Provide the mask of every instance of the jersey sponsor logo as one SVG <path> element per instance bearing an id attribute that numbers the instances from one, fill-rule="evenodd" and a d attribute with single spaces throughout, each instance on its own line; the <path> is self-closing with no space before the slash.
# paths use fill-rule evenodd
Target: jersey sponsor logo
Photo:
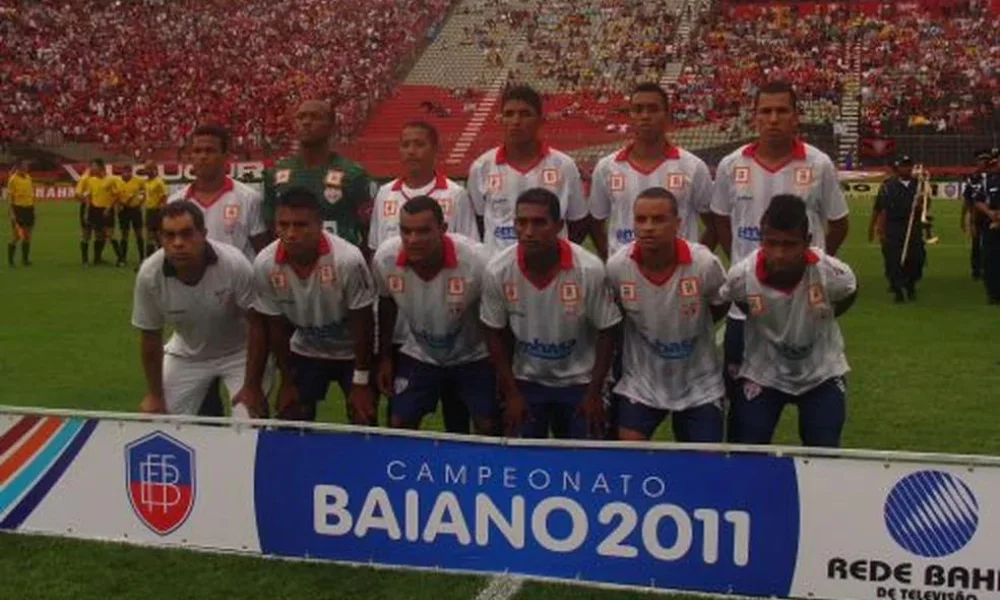
<path id="1" fill-rule="evenodd" d="M 750 183 L 750 171 L 749 167 L 736 167 L 733 172 L 733 183 L 741 185 L 745 185 Z"/>
<path id="2" fill-rule="evenodd" d="M 346 318 L 341 320 L 318 326 L 297 326 L 295 330 L 305 337 L 314 340 L 343 339 L 347 336 L 348 331 Z"/>
<path id="3" fill-rule="evenodd" d="M 622 245 L 628 244 L 634 240 L 634 230 L 626 228 L 620 228 L 615 230 L 615 238 L 618 243 Z"/>
<path id="4" fill-rule="evenodd" d="M 415 340 L 420 344 L 428 348 L 436 350 L 447 350 L 453 348 L 458 338 L 460 331 L 448 332 L 439 335 L 427 330 L 412 330 Z"/>
<path id="5" fill-rule="evenodd" d="M 232 204 L 224 206 L 223 211 L 223 217 L 225 221 L 230 223 L 236 221 L 239 217 L 239 206 L 235 204 Z"/>
<path id="6" fill-rule="evenodd" d="M 762 295 L 753 294 L 748 296 L 747 302 L 751 315 L 758 315 L 764 313 L 764 303 Z"/>
<path id="7" fill-rule="evenodd" d="M 560 342 L 549 342 L 536 338 L 528 341 L 518 341 L 517 345 L 520 352 L 531 357 L 546 360 L 563 360 L 571 356 L 577 343 L 577 339 L 573 339 Z"/>
<path id="8" fill-rule="evenodd" d="M 195 463 L 195 451 L 167 434 L 157 431 L 132 442 L 125 446 L 126 484 L 129 501 L 135 514 L 143 524 L 158 535 L 165 536 L 178 529 L 188 518 L 194 505 L 196 488 Z"/>
<path id="9" fill-rule="evenodd" d="M 335 281 L 335 272 L 333 266 L 328 264 L 326 264 L 321 266 L 319 272 L 321 284 L 329 286 Z"/>
<path id="10" fill-rule="evenodd" d="M 637 290 L 635 282 L 622 282 L 619 288 L 622 301 L 627 302 L 632 302 L 637 300 Z"/>
<path id="11" fill-rule="evenodd" d="M 816 306 L 824 304 L 824 295 L 822 286 L 817 283 L 809 285 L 808 292 L 808 299 L 810 306 Z"/>
<path id="12" fill-rule="evenodd" d="M 688 297 L 697 296 L 699 292 L 699 281 L 697 277 L 690 277 L 686 278 L 682 278 L 679 283 L 679 292 L 682 297 Z"/>
<path id="13" fill-rule="evenodd" d="M 736 202 L 749 202 L 753 201 L 753 196 L 751 195 L 739 195 L 737 196 L 736 197 Z"/>
<path id="14" fill-rule="evenodd" d="M 284 184 L 289 182 L 290 178 L 290 169 L 280 169 L 275 174 L 275 184 Z"/>
<path id="15" fill-rule="evenodd" d="M 465 280 L 461 277 L 452 277 L 448 279 L 448 296 L 463 296 L 465 292 Z"/>
<path id="16" fill-rule="evenodd" d="M 388 200 L 383 205 L 383 217 L 397 217 L 399 209 L 399 205 L 397 201 L 393 200 Z"/>
<path id="17" fill-rule="evenodd" d="M 496 239 L 508 241 L 515 240 L 517 239 L 516 230 L 514 226 L 498 226 L 494 228 L 494 236 Z"/>
<path id="18" fill-rule="evenodd" d="M 800 167 L 795 169 L 794 174 L 794 182 L 796 186 L 804 187 L 811 185 L 813 177 L 813 172 L 811 167 Z"/>
<path id="19" fill-rule="evenodd" d="M 560 289 L 560 301 L 565 304 L 569 304 L 578 302 L 580 293 L 579 291 L 579 287 L 576 282 L 570 281 L 561 284 Z"/>
<path id="20" fill-rule="evenodd" d="M 799 361 L 808 357 L 812 352 L 814 344 L 812 343 L 801 345 L 793 344 L 786 342 L 771 343 L 779 355 L 788 360 L 795 361 Z"/>
<path id="21" fill-rule="evenodd" d="M 697 336 L 685 339 L 673 341 L 666 341 L 648 337 L 640 332 L 640 335 L 657 357 L 667 360 L 681 360 L 686 359 L 691 356 L 697 344 Z"/>
<path id="22" fill-rule="evenodd" d="M 625 179 L 623 174 L 615 172 L 611 175 L 609 179 L 609 187 L 612 192 L 619 192 L 624 191 L 625 187 Z"/>
<path id="23" fill-rule="evenodd" d="M 276 269 L 270 273 L 270 281 L 273 287 L 280 289 L 285 289 L 288 284 L 286 275 L 280 270 Z"/>
<path id="24" fill-rule="evenodd" d="M 405 288 L 405 282 L 402 276 L 396 275 L 388 275 L 387 282 L 388 288 L 391 293 L 403 293 Z"/>
<path id="25" fill-rule="evenodd" d="M 541 173 L 541 177 L 542 183 L 548 186 L 555 186 L 559 183 L 560 175 L 558 169 L 554 168 L 544 168 Z"/>
<path id="26" fill-rule="evenodd" d="M 699 299 L 695 301 L 682 303 L 680 307 L 680 313 L 684 316 L 688 318 L 692 318 L 697 316 L 700 310 L 701 303 Z"/>
<path id="27" fill-rule="evenodd" d="M 667 176 L 667 186 L 668 190 L 680 190 L 684 188 L 685 182 L 685 178 L 684 174 L 680 173 L 669 173 Z"/>
<path id="28" fill-rule="evenodd" d="M 519 298 L 518 287 L 515 282 L 505 282 L 503 285 L 503 289 L 504 295 L 508 302 L 517 302 Z"/>
<path id="29" fill-rule="evenodd" d="M 737 228 L 737 237 L 740 239 L 753 242 L 760 242 L 761 238 L 761 229 L 757 226 L 742 226 Z"/>
<path id="30" fill-rule="evenodd" d="M 490 173 L 487 177 L 487 187 L 488 191 L 495 193 L 501 192 L 503 188 L 503 176 L 499 173 Z"/>

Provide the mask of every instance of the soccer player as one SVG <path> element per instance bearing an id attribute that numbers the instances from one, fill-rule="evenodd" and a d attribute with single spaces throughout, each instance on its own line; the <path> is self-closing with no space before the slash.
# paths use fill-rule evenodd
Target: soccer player
<path id="1" fill-rule="evenodd" d="M 144 211 L 143 219 L 146 230 L 146 246 L 144 256 L 148 257 L 156 250 L 157 246 L 160 216 L 160 212 L 168 196 L 168 189 L 164 180 L 160 175 L 156 163 L 148 160 L 143 167 L 143 174 L 146 180 L 143 187 L 144 199 L 143 207 Z"/>
<path id="2" fill-rule="evenodd" d="M 376 293 L 367 264 L 359 249 L 346 240 L 324 230 L 319 199 L 308 188 L 291 188 L 279 197 L 274 217 L 279 239 L 262 251 L 254 263 L 258 313 L 267 316 L 268 337 L 282 377 L 278 395 L 278 418 L 314 421 L 317 403 L 325 398 L 331 380 L 337 381 L 348 400 L 348 415 L 353 424 L 376 425 L 376 402 L 370 372 L 374 331 L 373 305 Z M 251 335 L 248 379 L 252 393 L 256 394 L 266 355 L 265 338 L 259 331 Z M 249 404 L 259 406 L 263 398 L 255 398 Z"/>
<path id="3" fill-rule="evenodd" d="M 654 187 L 641 192 L 629 212 L 634 217 L 629 227 L 635 231 L 635 239 L 618 250 L 607 262 L 608 279 L 625 314 L 622 375 L 613 389 L 618 412 L 618 440 L 648 440 L 667 416 L 672 414 L 672 424 L 675 440 L 683 442 L 721 442 L 723 437 L 722 400 L 725 392 L 720 359 L 715 346 L 713 324 L 724 316 L 730 305 L 718 295 L 725 281 L 725 272 L 718 258 L 705 246 L 684 240 L 678 233 L 682 225 L 677 197 L 664 187 Z"/>
<path id="4" fill-rule="evenodd" d="M 208 387 L 217 377 L 221 377 L 232 395 L 243 387 L 247 355 L 247 325 L 246 314 L 254 299 L 253 270 L 247 259 L 237 248 L 208 240 L 203 213 L 189 201 L 171 203 L 162 210 L 161 239 L 162 248 L 143 262 L 135 282 L 132 324 L 141 331 L 141 357 L 148 389 L 139 408 L 144 412 L 179 414 L 196 414 Z M 175 332 L 164 347 L 163 329 L 169 323 Z"/>
<path id="5" fill-rule="evenodd" d="M 846 237 L 848 229 L 848 207 L 837 178 L 836 167 L 828 155 L 798 139 L 797 134 L 799 122 L 796 93 L 787 82 L 776 81 L 761 85 L 756 96 L 753 112 L 759 140 L 742 147 L 722 159 L 717 167 L 711 205 L 716 221 L 715 231 L 721 246 L 735 264 L 751 254 L 760 244 L 760 220 L 774 195 L 789 193 L 797 195 L 805 201 L 813 244 L 834 256 Z M 743 314 L 734 306 L 727 320 L 724 345 L 725 376 L 729 399 L 735 394 L 735 376 L 743 359 Z"/>
<path id="6" fill-rule="evenodd" d="M 378 384 L 383 394 L 390 398 L 390 423 L 392 427 L 418 428 L 424 415 L 433 411 L 445 388 L 455 389 L 456 398 L 465 402 L 479 435 L 498 434 L 499 408 L 495 394 L 496 383 L 479 322 L 479 304 L 487 259 L 483 246 L 463 236 L 446 233 L 447 225 L 438 199 L 427 196 L 418 196 L 406 202 L 400 209 L 399 234 L 383 243 L 374 256 L 373 269 L 379 291 L 380 357 Z M 407 323 L 405 340 L 397 358 L 392 349 L 397 312 Z"/>
<path id="7" fill-rule="evenodd" d="M 494 257 L 486 268 L 481 305 L 481 319 L 487 328 L 487 343 L 505 402 L 504 424 L 507 435 L 546 438 L 551 427 L 556 437 L 599 438 L 604 435 L 604 413 L 602 388 L 612 360 L 617 325 L 622 319 L 606 283 L 604 266 L 599 258 L 583 248 L 559 237 L 564 227 L 560 198 L 551 190 L 536 188 L 523 192 L 516 201 L 514 221 L 519 241 Z M 515 341 L 512 353 L 505 339 L 508 327 Z"/>
<path id="8" fill-rule="evenodd" d="M 119 188 L 114 177 L 108 174 L 106 166 L 102 159 L 96 159 L 91 162 L 89 170 L 77 184 L 77 195 L 81 197 L 86 206 L 81 223 L 83 233 L 80 245 L 82 264 L 88 265 L 88 248 L 91 238 L 94 237 L 93 252 L 93 265 L 103 265 L 103 251 L 113 225 L 113 210 L 118 198 Z"/>
<path id="9" fill-rule="evenodd" d="M 144 200 L 145 177 L 134 174 L 132 165 L 128 165 L 123 168 L 121 175 L 122 187 L 119 199 L 118 212 L 118 222 L 120 234 L 119 240 L 112 242 L 117 246 L 118 266 L 124 266 L 127 262 L 129 231 L 134 231 L 139 262 L 143 261 L 144 245 L 142 223 L 142 207 Z"/>
<path id="10" fill-rule="evenodd" d="M 838 447 L 846 415 L 846 383 L 844 377 L 849 370 L 844 351 L 844 342 L 836 319 L 853 304 L 857 293 L 857 281 L 850 267 L 817 247 L 811 247 L 811 217 L 802 198 L 782 193 L 774 197 L 761 219 L 762 245 L 730 269 L 721 295 L 741 307 L 746 316 L 746 353 L 738 374 L 739 384 L 731 407 L 729 440 L 734 443 L 765 444 L 770 442 L 784 406 L 790 402 L 799 408 L 799 432 L 803 445 Z"/>
<path id="11" fill-rule="evenodd" d="M 263 216 L 266 223 L 273 229 L 277 199 L 284 191 L 298 187 L 309 189 L 321 200 L 320 213 L 325 230 L 346 240 L 358 247 L 367 255 L 369 251 L 367 238 L 372 208 L 372 185 L 366 172 L 360 165 L 331 150 L 331 139 L 334 133 L 334 111 L 328 102 L 308 99 L 297 107 L 294 118 L 300 150 L 296 155 L 277 161 L 264 175 Z"/>
<path id="12" fill-rule="evenodd" d="M 635 88 L 630 99 L 629 112 L 631 130 L 635 136 L 631 144 L 599 160 L 593 172 L 590 196 L 590 211 L 593 238 L 599 254 L 603 260 L 634 239 L 632 212 L 634 201 L 641 191 L 654 187 L 665 187 L 677 199 L 680 222 L 679 235 L 690 242 L 700 241 L 711 249 L 715 246 L 714 222 L 710 209 L 712 184 L 711 175 L 705 163 L 695 155 L 670 143 L 666 133 L 669 123 L 668 96 L 657 83 L 644 83 Z M 704 233 L 699 235 L 699 218 L 704 226 Z"/>
<path id="13" fill-rule="evenodd" d="M 11 240 L 8 245 L 7 252 L 8 263 L 10 267 L 14 267 L 17 244 L 20 240 L 21 246 L 22 265 L 31 266 L 30 256 L 31 236 L 35 224 L 34 193 L 34 187 L 30 172 L 30 161 L 23 158 L 9 175 L 6 185 L 7 194 L 10 204 L 10 216 L 12 229 Z"/>
<path id="14" fill-rule="evenodd" d="M 399 235 L 401 206 L 413 198 L 425 195 L 435 198 L 440 205 L 450 233 L 457 233 L 477 241 L 480 237 L 471 203 L 465 189 L 435 170 L 439 143 L 438 132 L 431 124 L 421 121 L 412 121 L 403 126 L 400 141 L 400 155 L 404 174 L 380 188 L 376 196 L 368 238 L 369 249 L 373 252 L 385 241 Z M 468 433 L 470 416 L 464 402 L 448 384 L 441 387 L 442 395 L 442 414 L 446 430 L 453 433 Z M 407 329 L 404 316 L 397 314 L 394 342 L 394 351 L 398 352 L 406 337 Z"/>
<path id="15" fill-rule="evenodd" d="M 233 245 L 240 250 L 251 260 L 268 244 L 270 237 L 261 216 L 261 195 L 251 187 L 229 177 L 226 172 L 226 165 L 230 144 L 230 135 L 227 129 L 219 125 L 208 124 L 197 127 L 192 134 L 188 151 L 195 180 L 169 197 L 168 203 L 185 199 L 192 200 L 204 213 L 209 239 Z"/>
<path id="16" fill-rule="evenodd" d="M 559 222 L 568 222 L 570 240 L 580 243 L 588 233 L 587 209 L 578 168 L 569 156 L 546 145 L 539 137 L 543 119 L 541 96 L 529 86 L 514 86 L 505 91 L 501 100 L 501 125 L 503 129 L 503 144 L 482 154 L 471 166 L 467 185 L 484 243 L 493 255 L 515 244 L 518 240 L 514 224 L 515 201 L 524 192 L 533 188 L 544 188 L 555 194 L 559 200 Z M 559 234 L 564 238 L 568 230 L 564 228 Z"/>

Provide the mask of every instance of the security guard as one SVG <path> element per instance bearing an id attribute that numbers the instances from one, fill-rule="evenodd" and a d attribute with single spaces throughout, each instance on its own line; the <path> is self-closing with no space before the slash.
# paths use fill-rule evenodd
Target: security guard
<path id="1" fill-rule="evenodd" d="M 975 210 L 974 203 L 976 198 L 981 192 L 984 186 L 987 170 L 992 158 L 992 152 L 989 148 L 975 152 L 976 170 L 966 178 L 963 193 L 963 201 L 960 226 L 963 232 L 968 234 L 971 242 L 970 262 L 972 279 L 980 279 L 982 275 L 982 230 L 988 226 L 988 221 L 984 215 Z"/>
<path id="2" fill-rule="evenodd" d="M 873 226 L 869 231 L 869 239 L 873 240 L 873 233 L 877 233 L 881 243 L 886 276 L 897 303 L 916 299 L 916 283 L 921 279 L 925 260 L 925 248 L 921 225 L 921 207 L 916 201 L 918 182 L 912 177 L 913 163 L 909 156 L 902 156 L 893 164 L 896 175 L 883 182 L 877 194 L 873 217 Z M 909 246 L 904 253 L 907 230 L 912 220 L 912 227 L 909 237 Z"/>
<path id="3" fill-rule="evenodd" d="M 1000 304 L 1000 153 L 994 148 L 983 186 L 975 200 L 975 210 L 985 218 L 986 223 L 985 228 L 981 230 L 983 265 L 983 279 L 985 284 L 988 300 L 992 304 Z"/>

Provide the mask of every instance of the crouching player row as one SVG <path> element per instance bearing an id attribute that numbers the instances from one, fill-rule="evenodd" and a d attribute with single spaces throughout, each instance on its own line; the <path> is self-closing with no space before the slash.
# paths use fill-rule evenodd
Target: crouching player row
<path id="1" fill-rule="evenodd" d="M 706 247 L 678 238 L 680 223 L 676 198 L 662 187 L 641 192 L 633 207 L 636 240 L 620 249 L 605 266 L 592 253 L 564 239 L 558 197 L 537 187 L 517 198 L 514 222 L 518 243 L 488 260 L 485 247 L 463 236 L 449 233 L 438 201 L 421 195 L 401 206 L 398 236 L 379 245 L 370 272 L 356 247 L 322 230 L 315 197 L 305 191 L 290 191 L 279 200 L 276 217 L 279 239 L 261 253 L 252 269 L 252 291 L 247 291 L 247 264 L 242 264 L 229 302 L 218 289 L 197 295 L 228 305 L 230 319 L 248 318 L 246 350 L 231 342 L 231 355 L 241 353 L 246 375 L 233 378 L 234 400 L 252 415 L 266 415 L 264 368 L 268 337 L 283 379 L 278 392 L 278 417 L 312 420 L 331 380 L 336 380 L 349 399 L 348 412 L 353 423 L 375 424 L 376 387 L 390 399 L 390 425 L 416 429 L 448 388 L 467 403 L 477 433 L 533 437 L 603 437 L 606 423 L 603 389 L 620 335 L 622 370 L 613 387 L 618 438 L 647 440 L 668 415 L 679 441 L 717 442 L 723 440 L 723 367 L 715 345 L 714 325 L 734 302 L 748 312 L 747 355 L 741 369 L 742 393 L 732 401 L 729 441 L 768 444 L 784 404 L 798 403 L 803 440 L 808 444 L 837 445 L 844 420 L 846 363 L 836 318 L 852 304 L 857 284 L 849 266 L 810 247 L 805 203 L 793 196 L 776 196 L 762 218 L 763 245 L 725 275 L 721 263 Z M 144 265 L 135 295 L 138 308 L 144 279 L 154 276 L 161 288 L 179 260 L 202 253 L 208 266 L 220 252 L 213 244 L 180 252 L 167 242 L 159 258 Z M 145 360 L 153 407 L 185 405 L 171 399 L 175 385 L 162 384 L 146 344 L 150 360 Z M 203 350 L 196 336 L 211 336 L 205 321 L 192 328 L 176 327 L 189 359 Z M 134 318 L 139 328 L 157 330 L 167 317 L 182 321 L 190 313 L 172 307 L 168 297 L 156 318 Z M 379 294 L 380 358 L 372 378 L 372 309 Z M 408 325 L 400 352 L 393 353 L 393 328 L 398 317 Z M 164 214 L 163 241 L 179 240 L 171 214 Z M 174 291 L 202 285 L 191 275 L 169 288 Z"/>

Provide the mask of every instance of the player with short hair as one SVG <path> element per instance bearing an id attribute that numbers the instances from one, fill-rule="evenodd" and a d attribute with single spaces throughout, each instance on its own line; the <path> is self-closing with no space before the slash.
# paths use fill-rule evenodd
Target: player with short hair
<path id="1" fill-rule="evenodd" d="M 85 206 L 81 210 L 82 239 L 80 245 L 82 264 L 88 265 L 88 248 L 91 238 L 94 237 L 93 252 L 93 265 L 104 264 L 103 251 L 113 226 L 113 212 L 119 193 L 119 188 L 113 175 L 108 174 L 105 162 L 99 158 L 91 161 L 90 168 L 77 184 L 76 192 Z"/>
<path id="2" fill-rule="evenodd" d="M 22 265 L 31 266 L 30 256 L 31 236 L 35 223 L 35 207 L 34 187 L 30 172 L 30 161 L 26 159 L 21 159 L 10 173 L 6 184 L 6 188 L 9 204 L 11 227 L 11 240 L 8 245 L 7 252 L 8 264 L 11 268 L 15 266 L 15 257 L 18 241 L 21 245 Z"/>
<path id="3" fill-rule="evenodd" d="M 144 212 L 143 219 L 147 233 L 144 257 L 150 256 L 157 248 L 160 212 L 168 196 L 168 189 L 164 180 L 160 174 L 156 163 L 148 160 L 144 165 L 142 171 L 145 178 L 143 189 L 144 200 L 143 204 Z"/>
<path id="4" fill-rule="evenodd" d="M 143 262 L 135 281 L 132 324 L 141 331 L 141 357 L 148 388 L 140 407 L 143 412 L 178 414 L 196 414 L 210 384 L 218 377 L 224 381 L 230 393 L 234 394 L 243 387 L 247 352 L 247 312 L 254 299 L 253 273 L 251 264 L 239 250 L 228 245 L 208 240 L 203 213 L 189 201 L 180 201 L 163 208 L 160 234 L 162 248 Z M 164 347 L 162 338 L 164 326 L 170 324 L 175 332 Z"/>
<path id="5" fill-rule="evenodd" d="M 616 329 L 622 318 L 607 285 L 603 263 L 591 252 L 559 237 L 564 226 L 560 199 L 553 191 L 534 187 L 517 198 L 514 221 L 519 241 L 492 258 L 485 271 L 480 318 L 487 328 L 487 343 L 505 402 L 504 419 L 506 434 L 537 438 L 547 437 L 550 429 L 558 437 L 584 438 L 603 436 L 604 418 L 602 388 L 612 361 Z M 514 338 L 513 352 L 505 340 L 508 327 Z"/>
<path id="6" fill-rule="evenodd" d="M 434 126 L 424 121 L 410 121 L 403 126 L 399 143 L 403 173 L 400 177 L 382 186 L 376 194 L 368 238 L 369 249 L 374 252 L 387 240 L 399 235 L 401 207 L 412 198 L 426 195 L 435 198 L 441 207 L 449 232 L 460 234 L 476 241 L 480 239 L 473 208 L 465 189 L 436 170 L 439 142 L 438 132 Z M 454 433 L 468 433 L 470 416 L 463 401 L 446 381 L 442 388 L 442 414 L 446 431 Z M 408 336 L 404 315 L 397 314 L 393 348 L 396 353 Z"/>
<path id="7" fill-rule="evenodd" d="M 370 252 L 367 240 L 372 209 L 372 185 L 368 175 L 362 166 L 331 149 L 331 140 L 335 130 L 335 112 L 329 102 L 318 100 L 306 100 L 296 108 L 294 120 L 299 148 L 298 154 L 279 160 L 264 173 L 263 212 L 264 221 L 273 230 L 277 200 L 284 191 L 299 187 L 307 188 L 322 201 L 319 207 L 324 229 L 359 247 L 367 257 Z"/>
<path id="8" fill-rule="evenodd" d="M 634 237 L 632 211 L 634 202 L 640 192 L 653 187 L 665 187 L 677 198 L 680 221 L 679 236 L 690 242 L 700 241 L 712 250 L 716 242 L 711 206 L 712 179 L 707 165 L 695 155 L 670 143 L 667 132 L 670 121 L 668 96 L 657 83 L 644 83 L 634 87 L 629 104 L 630 129 L 635 135 L 631 143 L 599 160 L 592 174 L 589 204 L 593 237 L 599 255 L 604 259 L 632 241 Z M 699 218 L 704 225 L 704 233 L 699 233 Z"/>
<path id="9" fill-rule="evenodd" d="M 256 394 L 267 354 L 265 341 L 268 337 L 282 377 L 278 395 L 278 418 L 314 421 L 317 403 L 325 398 L 331 380 L 337 381 L 348 400 L 348 415 L 353 424 L 376 425 L 376 402 L 370 374 L 373 341 L 375 288 L 365 260 L 359 249 L 348 241 L 324 230 L 319 199 L 308 188 L 291 188 L 279 197 L 274 217 L 279 238 L 260 253 L 254 264 L 257 295 L 256 311 L 267 317 L 267 338 L 262 334 L 263 320 L 256 320 L 257 331 L 251 334 L 247 379 L 251 394 Z M 245 400 L 256 409 L 264 401 L 262 396 Z"/>
<path id="10" fill-rule="evenodd" d="M 754 118 L 759 140 L 743 146 L 722 159 L 717 167 L 711 205 L 716 217 L 716 232 L 719 242 L 735 265 L 759 247 L 761 235 L 759 223 L 772 198 L 779 194 L 794 194 L 802 198 L 806 205 L 812 243 L 834 256 L 846 237 L 848 229 L 848 207 L 838 180 L 836 167 L 828 155 L 798 139 L 799 120 L 796 93 L 789 83 L 779 81 L 763 84 L 757 91 L 754 107 Z M 739 371 L 744 352 L 743 333 L 744 316 L 735 306 L 730 312 L 725 331 L 724 354 L 727 395 L 731 398 L 736 394 L 735 373 Z"/>
<path id="11" fill-rule="evenodd" d="M 501 145 L 484 153 L 471 166 L 467 185 L 484 243 L 493 255 L 517 243 L 517 235 L 515 225 L 515 202 L 522 193 L 532 188 L 544 188 L 555 194 L 559 201 L 559 221 L 568 223 L 569 239 L 579 243 L 587 236 L 588 214 L 579 171 L 572 158 L 542 142 L 540 138 L 540 131 L 544 120 L 541 95 L 529 86 L 520 85 L 507 88 L 501 99 L 500 121 L 503 131 L 503 141 Z M 559 234 L 566 238 L 566 227 Z"/>
<path id="12" fill-rule="evenodd" d="M 765 444 L 770 442 L 784 406 L 791 403 L 799 407 L 799 434 L 804 445 L 838 447 L 846 415 L 846 373 L 850 370 L 844 352 L 844 341 L 836 319 L 850 308 L 857 296 L 857 280 L 850 267 L 817 247 L 811 247 L 811 219 L 805 202 L 797 196 L 782 193 L 772 199 L 760 222 L 762 237 L 761 246 L 731 268 L 721 295 L 741 307 L 746 316 L 746 354 L 738 374 L 739 384 L 731 406 L 729 440 L 734 443 Z"/>
<path id="13" fill-rule="evenodd" d="M 432 412 L 446 388 L 454 389 L 457 400 L 466 402 L 478 435 L 498 434 L 499 410 L 495 395 L 495 374 L 490 364 L 479 321 L 479 307 L 483 275 L 487 262 L 483 246 L 463 236 L 448 233 L 444 213 L 438 199 L 428 196 L 417 196 L 401 206 L 399 218 L 399 234 L 384 242 L 374 255 L 373 270 L 379 291 L 380 357 L 378 384 L 383 394 L 390 398 L 390 423 L 392 427 L 418 428 L 424 415 Z M 406 319 L 405 339 L 397 357 L 392 347 L 397 313 Z"/>
<path id="14" fill-rule="evenodd" d="M 120 235 L 119 240 L 113 240 L 118 258 L 118 266 L 127 264 L 129 230 L 134 231 L 137 251 L 140 263 L 142 262 L 145 248 L 143 237 L 142 214 L 142 205 L 144 201 L 144 189 L 146 181 L 145 177 L 134 173 L 132 165 L 127 165 L 122 168 L 121 176 L 122 186 L 119 198 L 117 215 Z"/>
<path id="15" fill-rule="evenodd" d="M 725 272 L 719 260 L 706 246 L 685 240 L 679 233 L 681 223 L 678 198 L 666 188 L 656 187 L 641 191 L 631 210 L 635 240 L 621 247 L 607 262 L 608 277 L 624 314 L 622 373 L 613 390 L 618 413 L 618 440 L 648 440 L 667 416 L 671 416 L 675 440 L 683 442 L 721 442 L 723 437 L 722 399 L 725 393 L 720 358 L 716 350 L 713 325 L 725 315 L 730 305 L 718 294 L 725 282 Z"/>

